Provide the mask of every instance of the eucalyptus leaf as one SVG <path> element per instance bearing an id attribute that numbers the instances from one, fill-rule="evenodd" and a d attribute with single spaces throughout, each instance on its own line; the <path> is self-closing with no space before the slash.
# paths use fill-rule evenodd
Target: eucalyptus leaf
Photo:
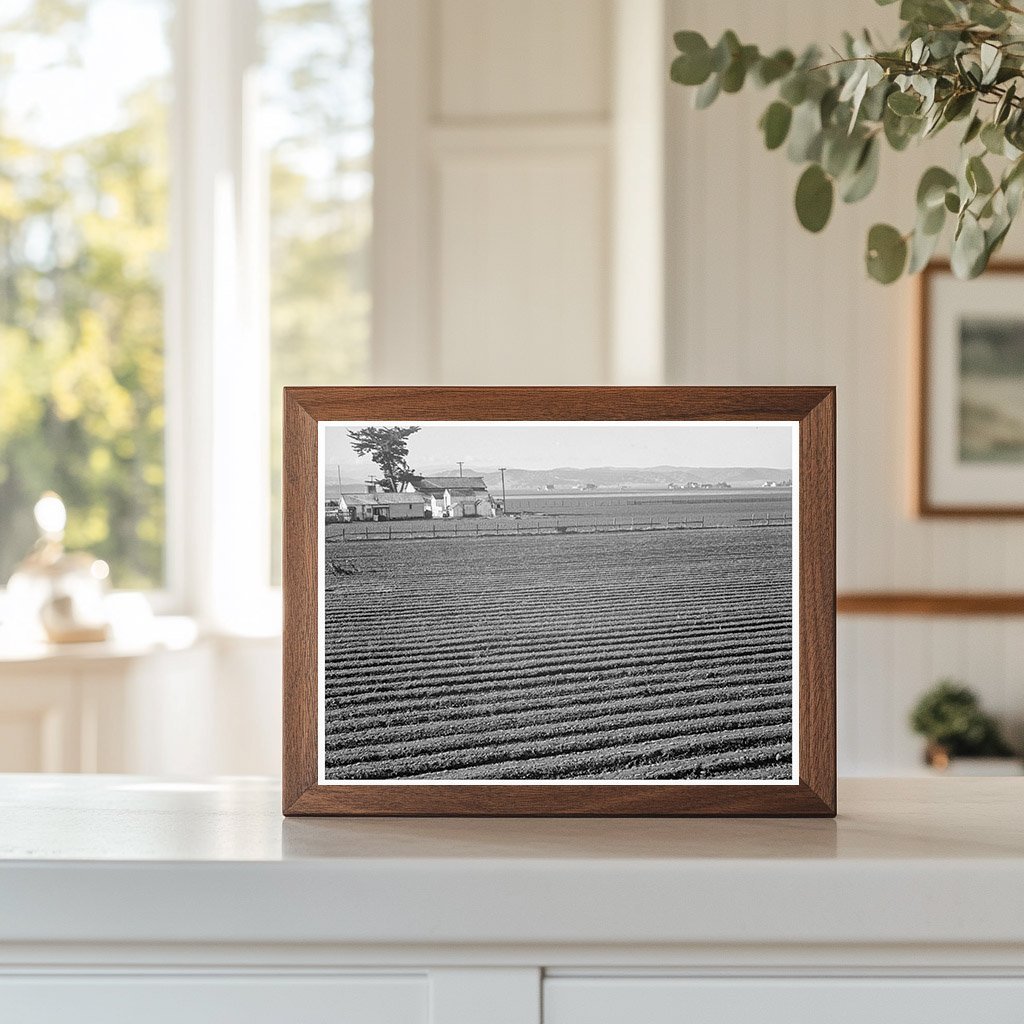
<path id="1" fill-rule="evenodd" d="M 922 233 L 929 235 L 939 235 L 944 227 L 947 211 L 946 205 L 942 203 L 925 211 L 919 211 L 918 218 L 918 227 Z"/>
<path id="2" fill-rule="evenodd" d="M 694 106 L 698 109 L 705 109 L 711 105 L 718 96 L 721 90 L 720 77 L 717 73 L 713 73 L 705 83 L 699 87 L 694 96 Z"/>
<path id="3" fill-rule="evenodd" d="M 965 280 L 977 276 L 979 264 L 983 270 L 983 262 L 986 256 L 986 243 L 985 234 L 978 220 L 969 212 L 965 212 L 962 217 L 960 226 L 954 238 L 951 255 L 951 267 L 957 277 Z"/>
<path id="4" fill-rule="evenodd" d="M 1006 27 L 1008 20 L 1005 14 L 987 2 L 975 2 L 970 4 L 968 15 L 971 21 L 990 29 L 999 30 Z"/>
<path id="5" fill-rule="evenodd" d="M 871 137 L 864 143 L 860 157 L 852 175 L 844 187 L 842 193 L 842 200 L 847 203 L 855 203 L 866 197 L 874 187 L 877 181 L 879 170 L 879 152 L 880 148 L 877 137 Z"/>
<path id="6" fill-rule="evenodd" d="M 895 91 L 888 98 L 888 106 L 893 113 L 901 116 L 914 114 L 920 109 L 920 99 L 916 96 L 910 93 Z"/>
<path id="7" fill-rule="evenodd" d="M 982 120 L 975 115 L 970 122 L 961 142 L 962 147 L 970 144 L 974 139 L 978 137 L 983 126 Z"/>
<path id="8" fill-rule="evenodd" d="M 790 160 L 796 163 L 819 159 L 822 148 L 822 126 L 818 104 L 812 101 L 806 101 L 794 110 L 788 138 L 787 153 Z"/>
<path id="9" fill-rule="evenodd" d="M 891 109 L 887 109 L 883 116 L 883 127 L 886 140 L 895 151 L 903 151 L 920 129 L 924 119 L 915 117 L 901 117 L 893 113 Z"/>
<path id="10" fill-rule="evenodd" d="M 781 99 L 794 107 L 804 102 L 807 97 L 807 74 L 801 71 L 796 71 L 787 76 L 782 82 L 779 93 Z"/>
<path id="11" fill-rule="evenodd" d="M 941 232 L 927 233 L 919 227 L 914 232 L 911 238 L 909 261 L 907 268 L 908 273 L 915 274 L 922 270 L 930 261 L 936 249 L 941 236 Z"/>
<path id="12" fill-rule="evenodd" d="M 747 73 L 758 59 L 759 55 L 756 47 L 743 46 L 734 55 L 732 62 L 721 74 L 721 87 L 723 92 L 730 93 L 738 92 L 743 87 Z"/>
<path id="13" fill-rule="evenodd" d="M 779 148 L 785 140 L 788 133 L 792 119 L 792 108 L 780 101 L 774 101 L 766 110 L 762 116 L 760 124 L 764 133 L 766 149 L 773 150 Z"/>
<path id="14" fill-rule="evenodd" d="M 883 77 L 875 84 L 869 87 L 863 100 L 859 114 L 859 119 L 862 124 L 867 121 L 876 122 L 881 120 L 885 111 L 887 98 L 893 91 L 893 84 Z"/>
<path id="15" fill-rule="evenodd" d="M 992 192 L 994 188 L 994 183 L 991 175 L 980 156 L 973 156 L 968 161 L 966 171 L 967 179 L 974 189 L 976 194 L 986 195 Z"/>
<path id="16" fill-rule="evenodd" d="M 765 87 L 782 78 L 790 72 L 795 64 L 795 57 L 791 51 L 783 49 L 777 51 L 770 56 L 762 57 L 753 70 L 753 78 L 760 86 Z"/>
<path id="17" fill-rule="evenodd" d="M 943 106 L 943 118 L 947 123 L 964 117 L 970 113 L 973 108 L 976 98 L 973 93 L 961 93 L 950 96 Z"/>
<path id="18" fill-rule="evenodd" d="M 1002 49 L 989 41 L 982 43 L 979 51 L 982 73 L 981 85 L 985 86 L 993 84 L 995 81 L 1002 63 Z"/>
<path id="19" fill-rule="evenodd" d="M 833 183 L 818 164 L 810 164 L 799 179 L 795 195 L 795 205 L 798 218 L 804 228 L 812 232 L 822 231 L 830 218 L 834 196 Z"/>
<path id="20" fill-rule="evenodd" d="M 842 115 L 838 109 L 840 89 L 834 87 L 827 91 L 819 102 L 819 109 L 821 121 L 823 125 L 833 121 L 839 121 Z"/>
<path id="21" fill-rule="evenodd" d="M 925 127 L 922 133 L 922 137 L 926 137 L 934 133 L 942 127 L 944 120 L 944 114 L 943 107 L 936 105 L 931 108 L 931 112 L 926 119 Z"/>
<path id="22" fill-rule="evenodd" d="M 883 284 L 888 284 L 898 279 L 902 274 L 907 261 L 907 242 L 897 229 L 888 224 L 876 224 L 869 230 L 867 242 L 866 264 L 869 275 L 875 280 Z"/>
<path id="23" fill-rule="evenodd" d="M 711 54 L 711 70 L 720 74 L 726 70 L 732 63 L 735 55 L 741 50 L 740 40 L 732 30 L 728 30 L 723 33 Z"/>
<path id="24" fill-rule="evenodd" d="M 980 134 L 980 139 L 988 152 L 994 155 L 1003 155 L 1006 141 L 1004 129 L 998 124 L 988 122 L 982 128 Z"/>
<path id="25" fill-rule="evenodd" d="M 996 107 L 993 119 L 998 125 L 1007 120 L 1013 109 L 1013 102 L 1016 96 L 1016 82 L 1011 82 L 1005 90 Z"/>
<path id="26" fill-rule="evenodd" d="M 920 180 L 917 191 L 916 199 L 919 210 L 926 212 L 933 208 L 944 204 L 946 193 L 949 188 L 956 184 L 957 180 L 955 176 L 943 168 L 936 166 L 932 166 L 925 171 Z"/>
<path id="27" fill-rule="evenodd" d="M 677 57 L 672 61 L 670 72 L 671 79 L 679 84 L 688 85 L 699 85 L 704 83 L 711 73 L 710 53 L 706 50 L 703 54 L 699 56 L 684 54 Z"/>
<path id="28" fill-rule="evenodd" d="M 853 170 L 861 155 L 865 142 L 863 135 L 857 138 L 844 133 L 836 127 L 823 132 L 820 162 L 827 174 L 834 178 L 840 178 Z"/>

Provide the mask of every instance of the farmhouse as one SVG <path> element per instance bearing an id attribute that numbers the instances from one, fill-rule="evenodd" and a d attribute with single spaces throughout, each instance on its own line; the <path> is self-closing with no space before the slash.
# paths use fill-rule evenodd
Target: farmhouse
<path id="1" fill-rule="evenodd" d="M 374 491 L 366 493 L 342 493 L 339 499 L 339 510 L 343 518 L 355 521 L 384 521 L 408 519 L 423 519 L 427 500 L 424 495 L 415 491 L 396 493 Z"/>
<path id="2" fill-rule="evenodd" d="M 494 505 L 482 478 L 478 476 L 438 476 L 434 477 L 413 477 L 404 487 L 423 495 L 430 514 L 435 517 L 491 516 L 496 515 Z"/>

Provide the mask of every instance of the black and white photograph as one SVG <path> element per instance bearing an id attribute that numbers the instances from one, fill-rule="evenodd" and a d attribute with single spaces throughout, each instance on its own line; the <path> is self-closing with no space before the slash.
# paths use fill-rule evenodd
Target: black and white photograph
<path id="1" fill-rule="evenodd" d="M 792 422 L 621 422 L 320 422 L 319 427 L 319 729 L 320 783 L 580 783 L 793 784 L 797 783 L 797 424 Z"/>

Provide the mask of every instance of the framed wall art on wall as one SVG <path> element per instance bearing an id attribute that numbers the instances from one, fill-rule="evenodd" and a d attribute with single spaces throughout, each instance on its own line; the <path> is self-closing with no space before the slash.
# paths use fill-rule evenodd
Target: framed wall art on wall
<path id="1" fill-rule="evenodd" d="M 1024 516 L 1024 304 L 1024 263 L 991 263 L 984 276 L 970 281 L 957 280 L 946 263 L 933 263 L 922 273 L 919 285 L 918 370 L 918 402 L 916 458 L 916 510 L 920 516 Z"/>
<path id="2" fill-rule="evenodd" d="M 284 396 L 284 813 L 294 815 L 833 815 L 835 811 L 835 396 L 832 388 L 288 388 Z"/>

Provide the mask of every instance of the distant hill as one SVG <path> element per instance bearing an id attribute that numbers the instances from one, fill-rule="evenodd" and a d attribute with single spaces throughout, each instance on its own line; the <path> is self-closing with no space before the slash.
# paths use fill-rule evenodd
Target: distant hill
<path id="1" fill-rule="evenodd" d="M 511 467 L 505 470 L 505 484 L 507 493 L 542 492 L 550 486 L 557 492 L 583 490 L 592 483 L 595 491 L 648 490 L 666 490 L 673 484 L 683 488 L 687 483 L 727 483 L 734 487 L 760 487 L 767 482 L 779 483 L 792 477 L 790 470 L 761 467 L 688 467 L 659 466 L 636 468 L 608 467 L 575 468 L 568 467 L 545 470 L 528 470 Z M 325 483 L 326 497 L 333 500 L 339 492 L 363 493 L 366 489 L 365 479 L 353 478 L 351 468 L 343 467 L 340 490 L 336 467 L 327 467 Z M 473 468 L 463 466 L 463 476 L 482 476 L 491 493 L 501 493 L 501 475 L 495 467 Z M 424 475 L 459 476 L 458 466 L 430 465 L 416 468 Z"/>
<path id="2" fill-rule="evenodd" d="M 557 491 L 568 491 L 586 488 L 588 484 L 594 484 L 596 490 L 664 490 L 673 484 L 684 487 L 687 483 L 728 483 L 733 487 L 759 487 L 768 482 L 778 483 L 793 477 L 790 470 L 761 467 L 690 467 L 659 466 L 641 468 L 599 467 L 583 468 L 567 467 L 548 470 L 528 470 L 510 467 L 505 470 L 505 485 L 508 492 L 544 491 L 550 484 Z M 463 467 L 463 475 L 481 475 L 490 490 L 501 490 L 501 475 L 493 466 L 480 469 Z M 458 475 L 458 466 L 430 468 L 424 471 L 447 475 Z"/>
<path id="3" fill-rule="evenodd" d="M 363 493 L 367 491 L 366 479 L 355 479 L 345 475 L 344 469 L 339 487 L 337 468 L 332 466 L 326 468 L 325 477 L 325 500 L 336 500 L 340 493 Z"/>

